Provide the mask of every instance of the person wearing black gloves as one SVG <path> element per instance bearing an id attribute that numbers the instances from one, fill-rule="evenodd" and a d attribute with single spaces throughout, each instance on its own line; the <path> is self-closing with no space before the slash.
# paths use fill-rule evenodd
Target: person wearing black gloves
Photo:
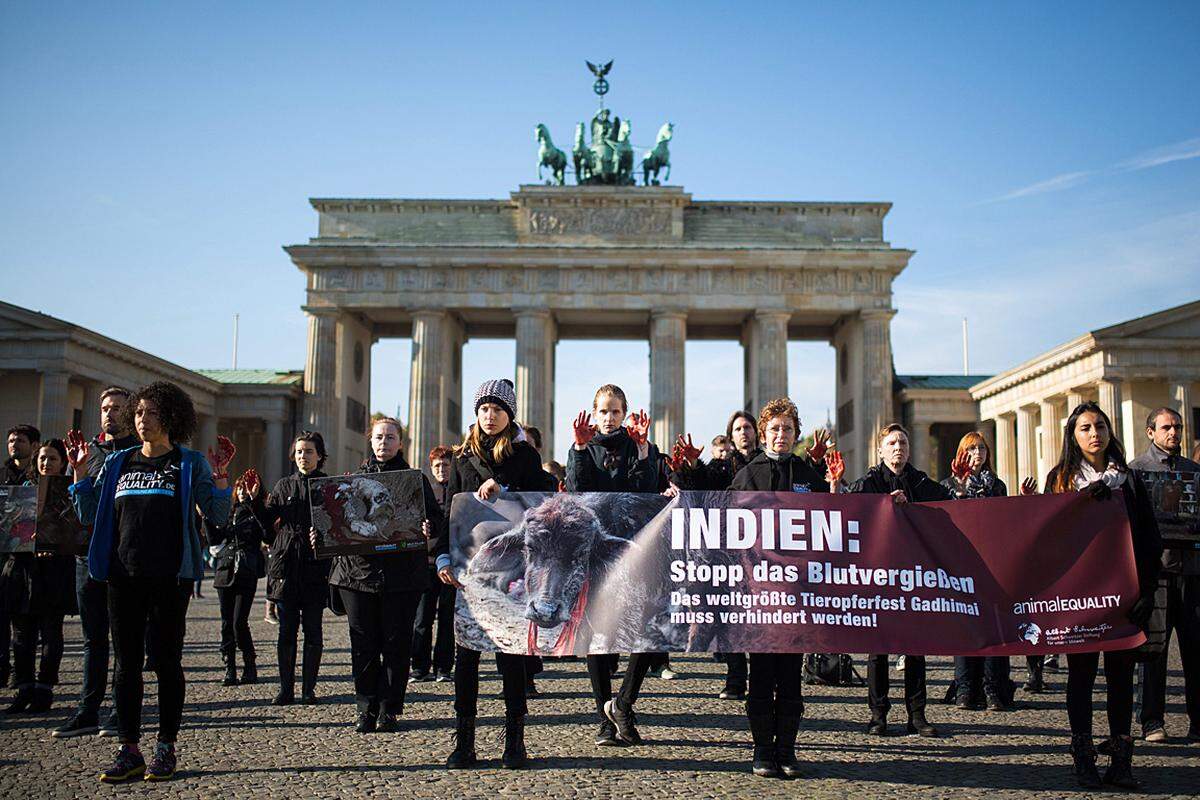
<path id="1" fill-rule="evenodd" d="M 417 604 L 430 582 L 425 545 L 420 549 L 370 555 L 340 555 L 334 557 L 329 579 L 330 586 L 336 588 L 347 613 L 358 718 L 356 729 L 359 733 L 390 733 L 400 730 L 398 717 L 402 715 L 410 669 L 412 637 Z M 359 472 L 376 473 L 411 469 L 401 452 L 403 434 L 401 424 L 393 418 L 379 418 L 373 421 L 370 431 L 371 456 L 360 465 Z M 443 527 L 442 513 L 427 478 L 422 476 L 425 521 L 422 526 L 427 540 Z M 314 547 L 317 534 L 312 531 Z"/>
<path id="2" fill-rule="evenodd" d="M 754 743 L 752 772 L 761 777 L 797 778 L 803 775 L 796 761 L 795 743 L 804 709 L 802 690 L 803 653 L 750 653 L 749 658 L 749 696 L 745 704 Z M 826 454 L 829 466 L 825 476 L 807 459 L 794 455 L 793 450 L 801 427 L 796 406 L 787 398 L 778 398 L 768 402 L 760 412 L 758 426 L 765 448 L 734 476 L 730 489 L 734 491 L 792 492 L 835 492 L 844 467 L 836 451 Z"/>
<path id="3" fill-rule="evenodd" d="M 50 709 L 53 699 L 53 687 L 57 685 L 63 652 L 63 615 L 75 613 L 74 564 L 72 556 L 41 552 L 12 554 L 0 573 L 0 597 L 12 621 L 14 670 L 17 694 L 5 713 L 41 713 Z M 36 448 L 36 473 L 29 483 L 34 484 L 46 476 L 66 474 L 67 462 L 65 444 L 61 439 L 51 439 Z M 34 668 L 39 648 L 41 654 L 36 676 Z"/>
<path id="4" fill-rule="evenodd" d="M 896 504 L 949 500 L 955 497 L 954 493 L 909 463 L 909 437 L 903 426 L 895 423 L 883 427 L 878 436 L 878 455 L 881 461 L 850 486 L 849 493 L 889 494 Z M 904 683 L 906 708 L 908 715 L 907 733 L 929 737 L 937 736 L 937 729 L 927 721 L 925 712 L 927 699 L 925 659 L 924 655 L 905 655 Z M 874 735 L 887 735 L 886 719 L 889 709 L 889 655 L 872 653 L 868 658 L 868 699 L 871 715 L 867 733 Z"/>
<path id="5" fill-rule="evenodd" d="M 315 691 L 323 649 L 322 617 L 329 598 L 328 578 L 330 562 L 315 558 L 309 535 L 312 526 L 308 482 L 309 478 L 326 476 L 321 470 L 327 456 L 324 441 L 319 432 L 301 431 L 292 442 L 291 455 L 297 471 L 279 480 L 268 497 L 263 520 L 268 538 L 267 581 L 267 599 L 276 603 L 279 619 L 277 650 L 281 687 L 272 702 L 276 707 L 294 703 L 295 671 L 299 630 L 303 626 L 304 640 L 301 702 L 312 705 L 318 702 Z"/>
<path id="6" fill-rule="evenodd" d="M 193 401 L 182 388 L 167 382 L 154 382 L 133 394 L 127 407 L 142 447 L 109 455 L 94 482 L 87 474 L 88 442 L 75 430 L 68 437 L 68 458 L 76 477 L 70 491 L 81 523 L 94 525 L 89 547 L 89 574 L 95 580 L 108 581 L 109 614 L 116 661 L 114 691 L 119 714 L 121 748 L 113 765 L 99 776 L 102 782 L 121 782 L 143 774 L 146 780 L 170 780 L 176 769 L 175 741 L 181 722 L 185 691 L 182 655 L 188 604 L 202 563 L 196 510 L 209 519 L 226 519 L 230 508 L 227 468 L 236 451 L 230 439 L 218 437 L 217 451 L 209 450 L 207 457 L 178 443 L 192 438 L 197 422 Z M 154 627 L 159 714 L 158 746 L 148 766 L 138 747 L 141 724 L 145 628 Z"/>
<path id="7" fill-rule="evenodd" d="M 484 381 L 476 391 L 474 401 L 476 420 L 470 427 L 462 444 L 454 449 L 447 491 L 450 498 L 460 493 L 473 493 L 480 501 L 488 502 L 502 492 L 555 492 L 557 482 L 542 469 L 540 455 L 526 440 L 514 418 L 517 401 L 512 382 L 506 379 Z M 478 762 L 474 747 L 479 685 L 480 652 L 458 645 L 456 652 L 455 682 L 456 747 L 447 760 L 447 768 L 456 769 L 474 766 Z M 496 652 L 496 661 L 502 680 L 506 719 L 503 767 L 517 769 L 528 766 L 524 742 L 524 728 L 527 711 L 526 684 L 526 656 Z M 450 562 L 448 533 L 443 536 L 437 558 L 438 576 L 443 583 L 462 588 Z"/>
<path id="8" fill-rule="evenodd" d="M 259 578 L 265 577 L 265 560 L 262 554 L 262 544 L 268 537 L 264 523 L 265 507 L 261 497 L 261 481 L 255 469 L 248 469 L 234 484 L 234 504 L 228 522 L 222 525 L 208 524 L 208 540 L 211 546 L 220 546 L 214 558 L 214 574 L 213 585 L 218 595 L 221 618 L 221 655 L 226 669 L 222 684 L 226 686 L 257 684 L 256 654 L 248 621 Z M 236 668 L 237 650 L 242 652 L 243 669 L 240 680 Z"/>
<path id="9" fill-rule="evenodd" d="M 624 425 L 628 410 L 626 396 L 619 386 L 609 384 L 600 387 L 594 397 L 591 415 L 595 420 L 594 426 L 587 411 L 580 412 L 574 423 L 574 444 L 569 452 L 566 485 L 568 492 L 663 492 L 668 486 L 664 465 L 656 447 L 648 441 L 650 418 L 643 412 L 630 415 L 628 427 Z M 614 698 L 610 680 L 617 655 L 588 655 L 587 664 L 594 698 L 601 722 L 595 742 L 598 746 L 640 745 L 642 739 L 637 730 L 633 706 L 655 654 L 636 653 L 630 655 L 621 689 Z"/>
<path id="10" fill-rule="evenodd" d="M 1060 460 L 1047 476 L 1046 493 L 1084 492 L 1101 501 L 1117 496 L 1124 505 L 1129 521 L 1140 594 L 1129 614 L 1132 622 L 1144 628 L 1154 608 L 1154 595 L 1161 568 L 1162 542 L 1147 489 L 1141 479 L 1127 467 L 1123 447 L 1113 434 L 1109 417 L 1096 403 L 1086 402 L 1075 407 L 1064 426 Z M 1132 737 L 1134 650 L 1104 651 L 1107 717 L 1109 725 L 1111 762 L 1101 781 L 1096 765 L 1096 750 L 1092 742 L 1093 693 L 1100 656 L 1099 652 L 1067 654 L 1068 674 L 1066 695 L 1075 775 L 1080 787 L 1097 789 L 1106 784 L 1133 791 L 1141 785 L 1132 774 Z"/>

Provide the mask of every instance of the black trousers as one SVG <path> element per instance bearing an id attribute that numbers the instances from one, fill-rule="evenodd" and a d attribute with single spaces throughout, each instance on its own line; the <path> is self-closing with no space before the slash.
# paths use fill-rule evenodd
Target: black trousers
<path id="1" fill-rule="evenodd" d="M 418 592 L 371 593 L 338 588 L 347 613 L 351 646 L 352 667 L 357 707 L 360 713 L 378 714 L 380 710 L 397 715 L 402 714 L 410 669 L 412 632 L 416 609 L 420 596 Z"/>
<path id="2" fill-rule="evenodd" d="M 1167 612 L 1167 644 L 1162 653 L 1151 661 L 1139 664 L 1140 676 L 1138 687 L 1139 720 L 1144 730 L 1163 724 L 1165 715 L 1168 658 L 1171 632 L 1177 633 L 1184 680 L 1184 693 L 1187 713 L 1191 729 L 1200 729 L 1200 575 L 1171 575 L 1168 579 Z"/>
<path id="3" fill-rule="evenodd" d="M 725 690 L 733 692 L 746 693 L 748 669 L 747 657 L 745 653 L 723 653 L 723 657 L 727 667 L 727 672 L 725 684 Z"/>
<path id="4" fill-rule="evenodd" d="M 630 710 L 636 701 L 654 654 L 644 653 L 634 653 L 629 656 L 623 681 L 614 701 L 624 710 Z M 612 664 L 615 656 L 605 655 L 588 655 L 587 660 L 588 673 L 597 710 L 602 718 L 605 718 L 603 708 L 606 702 L 614 699 L 611 683 Z"/>
<path id="5" fill-rule="evenodd" d="M 146 629 L 153 626 L 158 690 L 159 716 L 158 741 L 174 744 L 179 730 L 185 693 L 185 681 L 181 661 L 187 613 L 193 582 L 174 578 L 148 578 L 112 577 L 109 581 L 108 596 L 112 641 L 115 654 L 114 693 L 119 720 L 119 732 L 122 743 L 137 743 L 140 738 L 144 687 L 142 674 Z"/>
<path id="6" fill-rule="evenodd" d="M 803 678 L 803 654 L 791 653 L 750 653 L 749 658 L 749 688 L 747 702 L 748 713 L 754 714 L 774 712 L 784 716 L 802 717 L 804 707 L 802 694 Z"/>
<path id="7" fill-rule="evenodd" d="M 41 656 L 36 675 L 36 682 L 50 686 L 57 685 L 63 653 L 63 613 L 19 613 L 11 615 L 12 629 L 13 673 L 17 686 L 35 683 L 35 662 L 40 643 Z"/>
<path id="8" fill-rule="evenodd" d="M 885 654 L 873 654 L 868 657 L 867 674 L 868 700 L 872 715 L 886 715 L 890 708 L 889 691 L 890 687 L 889 672 L 889 656 Z M 904 684 L 906 709 L 910 718 L 917 713 L 924 714 L 927 699 L 925 655 L 905 655 Z"/>
<path id="9" fill-rule="evenodd" d="M 289 646 L 294 651 L 297 645 L 299 631 L 302 625 L 306 651 L 313 650 L 320 652 L 323 646 L 322 617 L 326 602 L 324 596 L 304 597 L 297 601 L 275 601 L 279 620 L 278 646 Z"/>
<path id="10" fill-rule="evenodd" d="M 110 624 L 108 612 L 107 583 L 92 580 L 88 575 L 86 560 L 77 559 L 76 572 L 76 595 L 83 639 L 82 689 L 79 705 L 79 712 L 89 718 L 97 718 L 106 690 L 108 681 Z"/>
<path id="11" fill-rule="evenodd" d="M 1135 663 L 1132 650 L 1104 652 L 1104 667 L 1107 690 L 1106 697 L 1106 707 L 1110 736 L 1129 735 L 1131 731 L 1133 704 L 1133 675 Z M 1093 693 L 1099 662 L 1100 653 L 1083 653 L 1079 654 L 1067 654 L 1068 676 L 1066 694 L 1068 715 L 1072 734 L 1093 735 Z"/>
<path id="12" fill-rule="evenodd" d="M 456 653 L 456 663 L 454 675 L 455 692 L 454 709 L 457 717 L 476 717 L 478 704 L 480 652 L 458 646 Z M 506 717 L 524 717 L 527 713 L 526 680 L 526 669 L 527 657 L 496 652 L 496 665 L 501 676 Z"/>
<path id="13" fill-rule="evenodd" d="M 412 668 L 414 672 L 427 673 L 432 668 L 438 671 L 448 672 L 453 668 L 455 643 L 454 630 L 454 614 L 456 598 L 456 587 L 442 583 L 437 577 L 435 568 L 430 568 L 430 588 L 421 593 L 417 609 L 412 642 Z M 436 640 L 434 633 L 436 620 Z"/>
<path id="14" fill-rule="evenodd" d="M 255 661 L 255 650 L 248 621 L 257 586 L 250 587 L 232 587 L 216 588 L 219 601 L 221 620 L 221 654 L 227 658 L 232 657 L 236 649 L 241 651 L 244 663 Z"/>

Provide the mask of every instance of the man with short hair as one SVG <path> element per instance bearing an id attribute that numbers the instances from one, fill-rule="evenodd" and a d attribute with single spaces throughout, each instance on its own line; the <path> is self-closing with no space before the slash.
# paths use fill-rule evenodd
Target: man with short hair
<path id="1" fill-rule="evenodd" d="M 40 431 L 30 424 L 20 424 L 8 429 L 7 436 L 8 458 L 3 465 L 3 471 L 0 475 L 0 485 L 9 485 L 18 486 L 30 482 L 36 474 L 36 452 L 40 443 Z M 11 659 L 11 621 L 4 602 L 0 598 L 0 686 L 8 686 L 12 676 Z M 8 554 L 0 555 L 0 571 L 8 558 Z"/>
<path id="2" fill-rule="evenodd" d="M 1200 551 L 1169 548 L 1163 551 L 1163 567 L 1159 590 L 1167 592 L 1166 627 L 1166 647 L 1150 661 L 1140 664 L 1138 687 L 1139 718 L 1146 742 L 1162 742 L 1168 740 L 1164 725 L 1169 644 L 1172 629 L 1176 630 L 1184 675 L 1186 708 L 1189 720 L 1188 739 L 1200 743 Z M 1153 411 L 1146 420 L 1146 433 L 1151 443 L 1145 453 L 1129 462 L 1130 468 L 1150 472 L 1200 472 L 1200 465 L 1182 455 L 1183 420 L 1179 413 L 1164 406 Z"/>
<path id="3" fill-rule="evenodd" d="M 106 691 L 109 665 L 109 620 L 107 583 L 92 580 L 89 576 L 86 556 L 79 556 L 76 562 L 76 590 L 83 640 L 82 688 L 78 709 L 66 722 L 51 734 L 56 738 L 67 738 L 99 732 L 103 736 L 117 736 L 117 716 L 115 704 L 104 725 L 100 725 L 99 712 Z M 108 456 L 114 452 L 138 446 L 140 441 L 129 424 L 126 413 L 130 392 L 121 386 L 109 386 L 100 395 L 100 432 L 90 443 L 87 469 L 89 477 L 95 480 Z"/>
<path id="4" fill-rule="evenodd" d="M 728 436 L 722 434 L 713 438 L 710 445 L 711 458 L 718 461 L 722 461 L 729 458 L 734 450 L 734 446 L 731 440 Z"/>

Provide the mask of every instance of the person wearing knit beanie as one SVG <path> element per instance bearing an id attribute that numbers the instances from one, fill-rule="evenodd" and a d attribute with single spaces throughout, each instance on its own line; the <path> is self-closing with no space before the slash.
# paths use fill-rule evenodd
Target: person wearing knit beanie
<path id="1" fill-rule="evenodd" d="M 511 380 L 500 378 L 486 381 L 480 385 L 476 391 L 474 401 L 474 411 L 476 415 L 481 405 L 490 402 L 501 406 L 507 413 L 511 421 L 516 419 L 515 409 L 517 402 L 514 386 Z"/>

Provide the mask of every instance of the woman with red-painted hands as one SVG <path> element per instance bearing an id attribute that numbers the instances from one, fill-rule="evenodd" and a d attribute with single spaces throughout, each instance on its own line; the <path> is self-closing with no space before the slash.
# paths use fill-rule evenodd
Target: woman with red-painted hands
<path id="1" fill-rule="evenodd" d="M 477 388 L 474 400 L 476 420 L 470 427 L 462 444 L 453 450 L 447 493 L 452 497 L 459 493 L 472 493 L 483 502 L 494 500 L 501 492 L 556 492 L 558 482 L 542 468 L 540 455 L 524 438 L 520 427 L 514 420 L 517 401 L 513 383 L 507 379 L 487 380 Z M 455 682 L 456 746 L 447 761 L 447 768 L 458 769 L 475 766 L 477 758 L 474 746 L 478 699 L 480 652 L 459 645 L 456 649 Z M 496 661 L 502 680 L 506 719 L 503 764 L 505 768 L 520 769 L 528 766 L 524 742 L 524 726 L 527 709 L 525 656 L 496 652 Z M 451 563 L 448 534 L 440 538 L 436 564 L 439 578 L 446 584 L 461 587 Z"/>
<path id="2" fill-rule="evenodd" d="M 1120 500 L 1129 520 L 1139 593 L 1129 615 L 1130 620 L 1144 629 L 1154 609 L 1154 596 L 1161 567 L 1162 542 L 1147 489 L 1136 473 L 1127 468 L 1123 446 L 1112 434 L 1112 424 L 1098 404 L 1086 401 L 1074 408 L 1064 427 L 1060 460 L 1046 478 L 1046 493 L 1085 492 L 1099 501 Z M 1104 651 L 1107 715 L 1110 737 L 1107 750 L 1112 760 L 1101 781 L 1096 765 L 1096 751 L 1092 740 L 1093 694 L 1100 656 L 1097 652 L 1068 654 L 1067 708 L 1071 731 L 1071 750 L 1076 778 L 1081 788 L 1098 789 L 1105 783 L 1127 791 L 1140 788 L 1132 772 L 1132 746 L 1133 678 L 1136 650 Z"/>
<path id="3" fill-rule="evenodd" d="M 749 694 L 746 707 L 754 744 L 752 770 L 755 775 L 766 777 L 795 778 L 802 774 L 796 760 L 795 743 L 804 709 L 802 690 L 803 653 L 750 653 L 749 658 Z M 793 492 L 836 492 L 840 457 L 835 451 L 821 453 L 822 460 L 828 459 L 826 470 L 818 471 L 809 459 L 796 456 L 793 451 L 800 431 L 800 422 L 796 407 L 789 398 L 778 398 L 768 402 L 760 412 L 758 423 L 759 433 L 766 447 L 750 463 L 736 474 L 730 487 L 732 491 Z"/>
<path id="4" fill-rule="evenodd" d="M 889 494 L 895 504 L 955 499 L 955 493 L 932 479 L 909 462 L 909 439 L 906 428 L 894 422 L 882 428 L 877 437 L 879 463 L 849 487 L 849 493 Z M 907 732 L 929 737 L 938 736 L 936 728 L 927 721 L 925 712 L 927 701 L 925 655 L 905 655 L 904 667 L 905 702 L 908 715 Z M 882 736 L 887 734 L 886 718 L 890 707 L 889 694 L 888 654 L 871 654 L 868 658 L 868 699 L 871 715 L 868 734 Z"/>
<path id="5" fill-rule="evenodd" d="M 616 385 L 608 384 L 599 388 L 594 397 L 591 414 L 581 411 L 574 423 L 574 444 L 568 455 L 566 489 L 571 492 L 610 492 L 659 493 L 667 490 L 669 485 L 663 463 L 656 447 L 647 440 L 651 420 L 643 411 L 629 415 L 627 424 L 628 404 L 624 391 Z M 630 656 L 621 688 L 615 698 L 612 692 L 612 677 L 618 655 L 588 655 L 587 662 L 593 696 L 601 723 L 595 742 L 597 746 L 621 746 L 641 743 L 633 708 L 647 672 L 656 660 L 654 654 L 636 653 Z"/>
<path id="6" fill-rule="evenodd" d="M 88 558 L 89 575 L 95 580 L 107 581 L 112 640 L 115 653 L 114 694 L 119 719 L 121 747 L 114 764 L 99 775 L 102 782 L 120 782 L 144 775 L 146 780 L 169 780 L 176 770 L 175 743 L 182 715 L 186 684 L 181 663 L 187 609 L 195 580 L 201 573 L 201 546 L 194 508 L 208 519 L 227 519 L 231 510 L 227 468 L 236 451 L 231 441 L 222 436 L 206 456 L 178 444 L 192 438 L 198 420 L 191 398 L 182 388 L 167 382 L 156 382 L 136 391 L 126 407 L 142 446 L 114 452 L 107 457 L 95 480 L 87 476 L 88 444 L 77 431 L 68 436 L 68 458 L 77 482 L 70 488 L 77 513 L 82 523 L 93 525 Z M 158 746 L 148 767 L 138 747 L 143 697 L 142 670 L 146 629 L 150 626 L 156 644 L 159 714 Z"/>

